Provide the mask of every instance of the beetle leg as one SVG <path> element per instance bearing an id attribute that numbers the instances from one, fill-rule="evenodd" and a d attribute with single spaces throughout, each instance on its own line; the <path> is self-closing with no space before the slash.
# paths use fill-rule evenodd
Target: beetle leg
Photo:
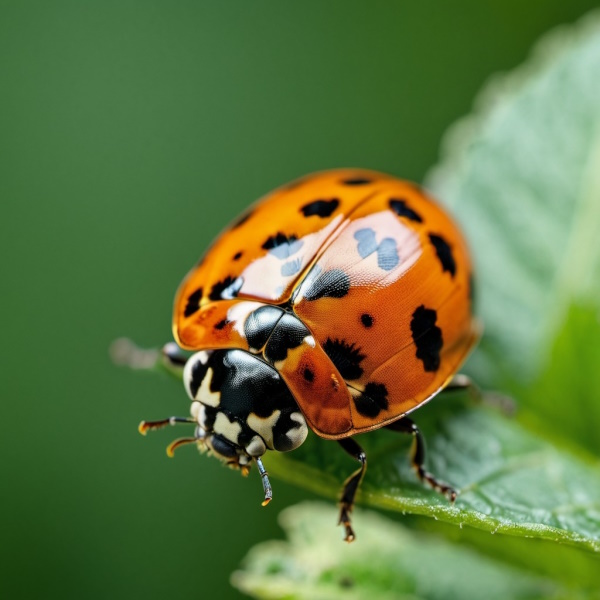
<path id="1" fill-rule="evenodd" d="M 366 470 L 367 464 L 366 454 L 362 448 L 356 441 L 351 438 L 337 440 L 341 447 L 351 456 L 361 463 L 361 467 L 349 477 L 344 483 L 340 501 L 340 513 L 339 524 L 344 526 L 345 530 L 345 541 L 350 542 L 354 541 L 355 535 L 350 522 L 350 514 L 353 508 L 356 493 Z"/>
<path id="2" fill-rule="evenodd" d="M 497 392 L 489 392 L 483 393 L 477 384 L 472 381 L 471 378 L 463 374 L 457 374 L 452 378 L 447 386 L 442 391 L 442 393 L 463 390 L 467 392 L 472 400 L 498 410 L 505 415 L 512 416 L 516 413 L 517 408 L 514 400 L 508 396 Z"/>
<path id="3" fill-rule="evenodd" d="M 184 423 L 197 424 L 197 422 L 194 418 L 190 417 L 181 417 L 173 416 L 168 418 L 156 421 L 143 421 L 139 424 L 138 429 L 141 434 L 145 436 L 148 431 L 159 429 L 165 427 L 169 425 L 174 425 L 180 423 Z"/>
<path id="4" fill-rule="evenodd" d="M 169 342 L 162 347 L 161 351 L 163 357 L 169 366 L 176 369 L 183 369 L 189 357 L 184 354 L 183 352 L 175 342 Z"/>
<path id="5" fill-rule="evenodd" d="M 411 459 L 412 465 L 418 477 L 422 482 L 426 483 L 438 492 L 444 494 L 453 503 L 457 496 L 457 492 L 450 486 L 441 482 L 425 469 L 423 465 L 425 458 L 425 442 L 422 434 L 417 425 L 409 417 L 404 417 L 399 420 L 387 425 L 386 428 L 397 432 L 409 434 L 413 436 L 413 443 L 411 453 Z"/>
<path id="6" fill-rule="evenodd" d="M 261 506 L 266 506 L 272 499 L 272 490 L 270 482 L 268 478 L 268 474 L 266 470 L 263 465 L 262 461 L 260 457 L 255 457 L 254 459 L 257 465 L 259 473 L 261 477 L 265 496 Z"/>
<path id="7" fill-rule="evenodd" d="M 455 375 L 454 375 L 448 384 L 444 389 L 449 391 L 460 390 L 467 390 L 475 396 L 479 396 L 481 393 L 478 387 L 469 376 L 460 373 Z"/>

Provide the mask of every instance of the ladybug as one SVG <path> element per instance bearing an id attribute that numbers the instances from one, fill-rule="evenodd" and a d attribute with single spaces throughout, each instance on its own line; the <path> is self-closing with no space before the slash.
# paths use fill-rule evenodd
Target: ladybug
<path id="1" fill-rule="evenodd" d="M 454 501 L 457 492 L 424 469 L 424 440 L 416 424 L 406 416 L 449 386 L 466 384 L 454 376 L 479 338 L 479 326 L 472 310 L 472 267 L 465 241 L 452 219 L 416 185 L 381 173 L 363 170 L 331 170 L 310 175 L 281 187 L 257 202 L 218 237 L 180 285 L 174 302 L 173 333 L 177 343 L 165 346 L 164 357 L 180 370 L 191 402 L 191 416 L 140 423 L 140 432 L 182 422 L 196 425 L 194 436 L 177 440 L 168 447 L 169 456 L 182 444 L 193 443 L 247 476 L 253 462 L 262 477 L 266 505 L 273 495 L 261 457 L 269 450 L 287 452 L 302 445 L 310 429 L 322 438 L 334 440 L 361 465 L 344 483 L 341 495 L 340 524 L 344 526 L 346 542 L 356 539 L 349 519 L 355 496 L 368 464 L 365 452 L 351 436 L 384 427 L 413 436 L 412 464 L 419 479 Z M 188 359 L 180 349 L 194 352 Z"/>

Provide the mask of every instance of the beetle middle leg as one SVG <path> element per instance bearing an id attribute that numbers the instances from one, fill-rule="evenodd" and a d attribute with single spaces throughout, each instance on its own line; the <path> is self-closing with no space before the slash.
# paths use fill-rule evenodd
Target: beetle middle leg
<path id="1" fill-rule="evenodd" d="M 517 408 L 514 400 L 508 396 L 498 392 L 487 392 L 484 394 L 477 384 L 469 377 L 463 374 L 456 374 L 442 391 L 441 394 L 456 391 L 465 391 L 474 402 L 483 404 L 501 412 L 503 414 L 510 417 L 516 413 Z"/>
<path id="2" fill-rule="evenodd" d="M 387 429 L 398 432 L 413 435 L 413 443 L 411 453 L 411 459 L 412 465 L 419 479 L 431 487 L 438 492 L 444 494 L 453 503 L 457 496 L 456 490 L 450 486 L 441 482 L 424 468 L 425 452 L 425 442 L 422 434 L 417 425 L 409 417 L 404 417 L 386 426 Z"/>
<path id="3" fill-rule="evenodd" d="M 168 342 L 162 347 L 161 352 L 163 359 L 168 366 L 174 369 L 183 369 L 187 361 L 188 357 L 179 347 L 175 342 Z"/>
<path id="4" fill-rule="evenodd" d="M 366 455 L 363 449 L 356 441 L 351 438 L 337 440 L 341 447 L 351 456 L 361 463 L 361 467 L 350 476 L 344 483 L 340 501 L 340 511 L 339 524 L 344 526 L 345 530 L 345 541 L 350 542 L 354 541 L 356 537 L 351 525 L 350 514 L 353 508 L 356 493 L 366 471 L 367 463 Z"/>

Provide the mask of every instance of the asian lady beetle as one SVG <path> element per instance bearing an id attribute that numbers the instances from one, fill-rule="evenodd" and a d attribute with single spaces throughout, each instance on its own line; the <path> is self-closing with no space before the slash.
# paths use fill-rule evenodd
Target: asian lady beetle
<path id="1" fill-rule="evenodd" d="M 471 307 L 472 268 L 465 242 L 455 224 L 442 209 L 413 184 L 373 171 L 337 170 L 313 174 L 278 189 L 258 202 L 222 233 L 182 283 L 176 295 L 173 320 L 174 344 L 165 346 L 165 356 L 182 370 L 184 384 L 191 400 L 191 418 L 176 417 L 140 424 L 141 432 L 180 422 L 196 424 L 195 436 L 174 441 L 168 448 L 169 455 L 181 444 L 194 443 L 245 475 L 254 461 L 262 477 L 266 505 L 272 497 L 271 487 L 260 457 L 268 450 L 290 451 L 303 444 L 309 428 L 323 438 L 335 440 L 362 465 L 345 482 L 341 496 L 340 524 L 344 525 L 347 542 L 355 538 L 349 519 L 355 495 L 366 468 L 366 454 L 351 435 L 385 427 L 414 436 L 412 464 L 419 478 L 454 501 L 456 492 L 423 469 L 424 443 L 418 427 L 406 416 L 447 387 L 478 338 L 478 326 Z M 179 348 L 194 352 L 188 360 L 180 354 Z"/>

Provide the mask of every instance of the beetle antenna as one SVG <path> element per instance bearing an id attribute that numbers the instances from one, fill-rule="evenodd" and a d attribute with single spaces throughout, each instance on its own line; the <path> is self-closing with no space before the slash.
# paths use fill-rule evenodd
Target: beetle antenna
<path id="1" fill-rule="evenodd" d="M 263 488 L 265 493 L 265 496 L 261 506 L 266 506 L 272 499 L 272 490 L 270 482 L 268 478 L 268 474 L 262 462 L 260 457 L 254 457 L 260 474 L 262 479 Z"/>

